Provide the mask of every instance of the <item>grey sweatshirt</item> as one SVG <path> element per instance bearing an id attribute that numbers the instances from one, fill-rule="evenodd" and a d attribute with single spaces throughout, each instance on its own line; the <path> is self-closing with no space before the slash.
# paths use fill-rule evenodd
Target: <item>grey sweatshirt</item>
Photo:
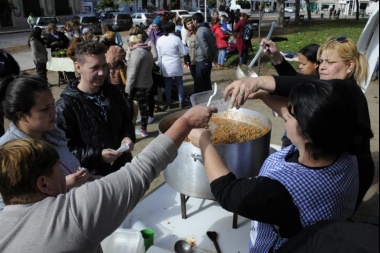
<path id="1" fill-rule="evenodd" d="M 116 172 L 97 180 L 73 189 L 68 194 L 61 194 L 56 197 L 49 197 L 33 204 L 9 205 L 5 207 L 3 213 L 0 217 L 0 253 L 13 253 L 22 252 L 35 253 L 76 252 L 81 253 L 102 252 L 100 242 L 120 226 L 125 218 L 138 203 L 148 189 L 151 183 L 169 163 L 173 161 L 177 154 L 177 148 L 174 142 L 168 137 L 164 135 L 160 135 L 129 163 Z"/>

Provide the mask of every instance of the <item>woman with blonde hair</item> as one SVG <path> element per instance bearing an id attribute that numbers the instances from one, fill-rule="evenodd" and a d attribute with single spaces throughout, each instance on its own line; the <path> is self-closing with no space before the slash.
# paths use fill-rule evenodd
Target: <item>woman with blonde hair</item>
<path id="1" fill-rule="evenodd" d="M 153 84 L 152 71 L 154 62 L 152 54 L 150 53 L 151 47 L 143 43 L 142 34 L 137 35 L 133 35 L 129 37 L 129 48 L 131 52 L 129 58 L 127 62 L 127 80 L 125 88 L 125 92 L 130 99 L 138 101 L 140 111 L 141 119 L 141 126 L 138 130 L 137 128 L 135 134 L 144 137 L 148 136 L 147 128 L 149 113 L 149 94 Z M 134 118 L 136 118 L 136 113 L 134 113 Z"/>
<path id="2" fill-rule="evenodd" d="M 353 41 L 346 37 L 340 37 L 338 38 L 329 40 L 324 44 L 320 46 L 317 54 L 319 66 L 318 71 L 320 79 L 325 80 L 339 79 L 344 80 L 349 89 L 352 103 L 355 105 L 355 111 L 351 112 L 356 115 L 356 123 L 358 127 L 357 131 L 363 131 L 367 132 L 367 136 L 356 139 L 356 143 L 349 152 L 356 155 L 359 167 L 359 192 L 357 200 L 356 207 L 359 206 L 365 194 L 371 185 L 374 177 L 374 162 L 372 158 L 370 147 L 370 139 L 373 138 L 367 100 L 358 84 L 367 78 L 368 64 L 363 54 L 357 51 L 356 45 Z M 263 76 L 238 80 L 226 87 L 225 92 L 225 98 L 231 94 L 231 106 L 236 106 L 238 109 L 248 99 L 260 99 L 272 109 L 276 107 L 280 103 L 288 103 L 284 97 L 288 98 L 292 88 L 301 82 L 308 81 L 318 78 L 318 76 L 312 75 L 299 75 L 295 76 Z"/>

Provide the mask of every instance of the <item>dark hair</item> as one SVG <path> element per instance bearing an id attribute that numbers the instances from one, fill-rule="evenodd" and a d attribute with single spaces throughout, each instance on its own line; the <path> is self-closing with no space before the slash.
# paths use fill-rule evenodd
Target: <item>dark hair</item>
<path id="1" fill-rule="evenodd" d="M 18 63 L 11 54 L 10 54 L 6 51 L 2 49 L 0 49 L 0 78 L 3 78 L 9 75 L 19 75 L 20 73 L 20 67 Z"/>
<path id="2" fill-rule="evenodd" d="M 357 132 L 357 118 L 354 105 L 349 90 L 348 85 L 344 80 L 336 79 L 331 80 L 316 80 L 298 84 L 293 88 L 289 98 L 288 109 L 289 113 L 293 115 L 298 122 L 298 127 L 297 132 L 310 141 L 304 146 L 313 156 L 316 160 L 319 156 L 339 155 L 345 151 L 349 151 L 357 134 L 363 134 Z"/>
<path id="3" fill-rule="evenodd" d="M 34 27 L 30 34 L 29 38 L 27 43 L 29 47 L 31 47 L 30 42 L 30 41 L 32 38 L 36 40 L 39 40 L 44 46 L 45 44 L 45 43 L 43 39 L 41 37 L 42 33 L 42 29 L 39 27 Z"/>
<path id="4" fill-rule="evenodd" d="M 162 25 L 162 29 L 164 33 L 163 34 L 164 36 L 168 36 L 170 32 L 171 33 L 174 33 L 175 29 L 175 24 L 172 22 L 164 22 Z"/>
<path id="5" fill-rule="evenodd" d="M 104 32 L 103 33 L 107 31 L 111 31 L 114 32 L 114 30 L 110 24 L 104 24 L 102 27 L 102 28 Z"/>
<path id="6" fill-rule="evenodd" d="M 200 13 L 197 12 L 192 15 L 192 19 L 197 21 L 199 23 L 203 23 L 204 21 L 204 16 Z"/>
<path id="7" fill-rule="evenodd" d="M 0 95 L 1 107 L 3 111 L 6 118 L 16 123 L 19 119 L 19 113 L 27 114 L 35 104 L 34 94 L 41 91 L 49 90 L 49 86 L 47 80 L 37 76 L 31 76 L 26 75 L 17 77 L 9 76 L 1 80 L 0 85 Z"/>
<path id="8" fill-rule="evenodd" d="M 318 50 L 320 46 L 319 44 L 311 44 L 302 48 L 299 52 L 300 53 L 304 55 L 309 61 L 313 63 L 317 63 L 318 62 L 317 55 Z"/>
<path id="9" fill-rule="evenodd" d="M 211 25 L 214 25 L 219 23 L 220 21 L 220 20 L 217 16 L 216 18 L 212 18 L 211 23 Z"/>
<path id="10" fill-rule="evenodd" d="M 82 63 L 84 60 L 84 56 L 89 55 L 94 55 L 105 54 L 107 48 L 100 42 L 92 40 L 85 40 L 85 41 L 78 43 L 75 46 L 75 57 L 76 61 Z"/>

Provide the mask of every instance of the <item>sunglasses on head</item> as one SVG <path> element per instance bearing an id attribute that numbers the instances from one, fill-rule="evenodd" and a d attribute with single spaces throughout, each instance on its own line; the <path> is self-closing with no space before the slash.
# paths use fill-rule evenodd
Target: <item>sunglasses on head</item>
<path id="1" fill-rule="evenodd" d="M 337 42 L 342 43 L 346 41 L 347 41 L 347 37 L 345 36 L 344 36 L 334 39 L 329 40 L 331 41 L 336 40 Z"/>

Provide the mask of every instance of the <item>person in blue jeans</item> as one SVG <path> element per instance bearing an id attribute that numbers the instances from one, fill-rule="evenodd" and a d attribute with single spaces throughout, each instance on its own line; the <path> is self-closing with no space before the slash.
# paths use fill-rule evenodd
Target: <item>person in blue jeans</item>
<path id="1" fill-rule="evenodd" d="M 204 16 L 200 13 L 195 13 L 192 17 L 193 22 L 196 28 L 195 58 L 196 63 L 194 83 L 194 93 L 197 93 L 205 91 L 212 90 L 211 79 L 211 75 L 212 63 L 217 53 L 216 46 L 216 40 L 213 33 L 209 27 L 208 23 L 204 22 Z"/>
<path id="2" fill-rule="evenodd" d="M 178 89 L 178 94 L 179 108 L 183 108 L 184 104 L 183 69 L 181 59 L 182 55 L 187 55 L 189 51 L 188 47 L 183 44 L 181 39 L 174 34 L 175 28 L 175 24 L 171 22 L 164 22 L 162 26 L 164 33 L 161 37 L 158 38 L 156 48 L 157 48 L 158 58 L 157 64 L 161 69 L 165 84 L 166 106 L 164 106 L 164 110 L 165 110 L 172 105 L 171 91 L 175 81 L 177 85 Z"/>

